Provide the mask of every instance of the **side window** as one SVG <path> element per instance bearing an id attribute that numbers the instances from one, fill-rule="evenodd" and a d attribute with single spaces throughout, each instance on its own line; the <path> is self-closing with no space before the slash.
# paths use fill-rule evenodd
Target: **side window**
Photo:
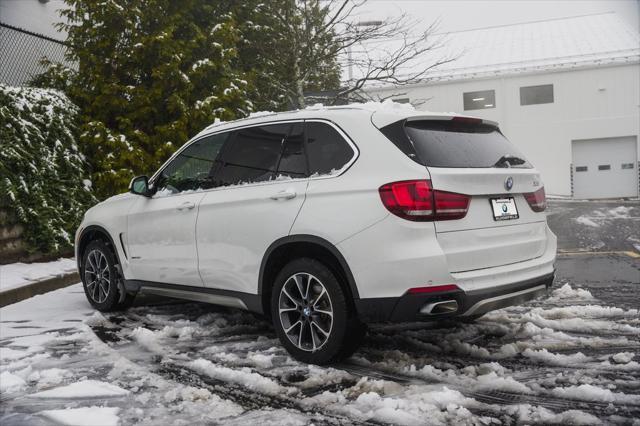
<path id="1" fill-rule="evenodd" d="M 156 183 L 157 191 L 157 195 L 168 195 L 185 191 L 192 190 L 208 189 L 214 187 L 213 176 L 215 163 L 219 153 L 229 137 L 229 133 L 223 133 L 205 137 L 193 143 L 179 154 L 162 172 Z"/>
<path id="2" fill-rule="evenodd" d="M 307 136 L 307 152 L 309 159 L 309 172 L 312 177 L 315 175 L 331 175 L 342 169 L 351 159 L 355 154 L 353 150 L 336 129 L 328 124 L 320 122 L 307 122 L 306 126 Z"/>
<path id="3" fill-rule="evenodd" d="M 306 158 L 304 152 L 304 123 L 295 123 L 292 127 L 289 135 L 286 139 L 278 167 L 277 173 L 278 177 L 283 176 L 293 178 L 302 178 L 307 176 L 307 167 Z"/>
<path id="4" fill-rule="evenodd" d="M 222 186 L 265 181 L 275 179 L 278 163 L 285 139 L 291 126 L 290 124 L 275 124 L 245 128 L 234 132 L 222 155 L 222 166 L 216 177 L 217 184 Z"/>

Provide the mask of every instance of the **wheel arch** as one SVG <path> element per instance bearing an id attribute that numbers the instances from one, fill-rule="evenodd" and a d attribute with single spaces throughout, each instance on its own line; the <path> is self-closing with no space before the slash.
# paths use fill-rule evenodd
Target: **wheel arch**
<path id="1" fill-rule="evenodd" d="M 357 315 L 355 300 L 360 298 L 355 280 L 347 262 L 337 247 L 323 238 L 311 235 L 300 234 L 281 238 L 272 243 L 265 252 L 260 266 L 258 288 L 258 294 L 261 298 L 263 315 L 270 316 L 270 299 L 273 282 L 281 268 L 293 258 L 312 257 L 325 263 L 337 276 L 347 295 L 352 312 Z"/>
<path id="2" fill-rule="evenodd" d="M 111 246 L 115 257 L 118 264 L 122 265 L 119 256 L 117 248 L 113 239 L 108 231 L 100 225 L 90 225 L 83 229 L 78 240 L 77 258 L 78 270 L 82 272 L 82 262 L 84 255 L 84 251 L 90 242 L 96 239 L 101 239 Z M 81 272 L 81 278 L 83 282 L 85 282 Z"/>

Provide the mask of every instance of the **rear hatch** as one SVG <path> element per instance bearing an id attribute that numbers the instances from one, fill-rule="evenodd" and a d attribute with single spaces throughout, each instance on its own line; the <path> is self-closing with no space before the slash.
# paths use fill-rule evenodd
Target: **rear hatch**
<path id="1" fill-rule="evenodd" d="M 444 251 L 451 273 L 474 270 L 521 262 L 541 256 L 546 248 L 546 216 L 544 210 L 544 194 L 539 174 L 516 147 L 503 136 L 495 123 L 464 117 L 442 117 L 426 119 L 415 117 L 396 122 L 379 129 L 411 158 L 425 166 L 434 192 L 464 194 L 468 196 L 468 207 L 466 213 L 450 220 L 434 220 L 438 241 Z"/>

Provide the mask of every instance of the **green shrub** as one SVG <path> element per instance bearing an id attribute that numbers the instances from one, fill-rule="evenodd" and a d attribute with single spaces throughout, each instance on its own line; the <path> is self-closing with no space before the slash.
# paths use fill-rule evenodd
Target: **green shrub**
<path id="1" fill-rule="evenodd" d="M 76 143 L 77 137 L 76 122 L 79 110 L 65 95 L 55 89 L 19 88 L 0 85 L 0 207 L 15 216 L 24 229 L 23 238 L 30 251 L 51 254 L 67 250 L 73 246 L 74 232 L 85 210 L 96 201 L 91 191 L 91 181 L 87 179 L 86 162 Z"/>

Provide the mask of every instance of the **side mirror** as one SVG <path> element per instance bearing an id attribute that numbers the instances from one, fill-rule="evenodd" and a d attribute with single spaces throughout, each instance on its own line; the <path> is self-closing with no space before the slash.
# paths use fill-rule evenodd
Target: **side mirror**
<path id="1" fill-rule="evenodd" d="M 150 191 L 148 181 L 148 176 L 137 176 L 131 180 L 129 187 L 129 191 L 134 194 L 149 197 L 152 195 L 152 191 Z"/>

